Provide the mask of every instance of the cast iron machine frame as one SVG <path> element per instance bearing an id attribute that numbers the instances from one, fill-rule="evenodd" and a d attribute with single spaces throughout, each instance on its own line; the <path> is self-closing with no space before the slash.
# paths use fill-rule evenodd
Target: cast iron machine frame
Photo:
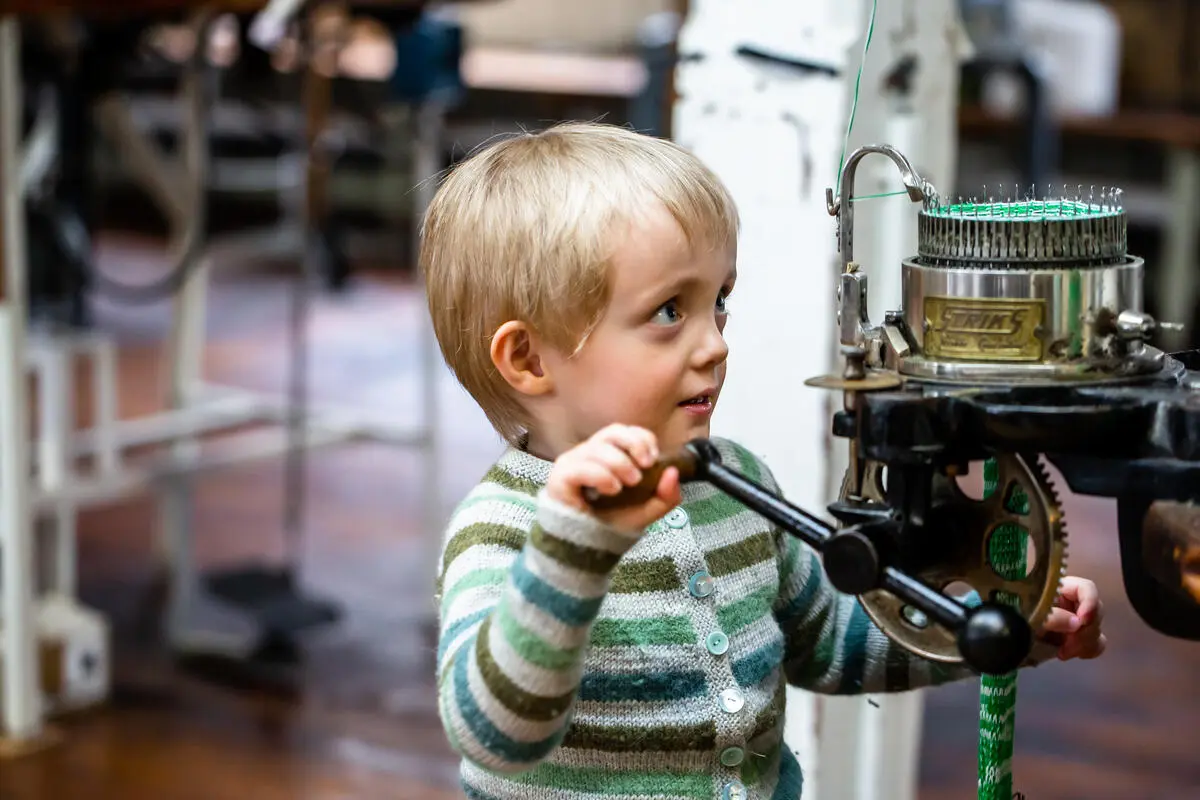
<path id="1" fill-rule="evenodd" d="M 843 407 L 832 418 L 833 435 L 847 440 L 850 458 L 839 499 L 827 508 L 837 523 L 825 523 L 722 464 L 713 445 L 701 439 L 662 459 L 638 487 L 613 497 L 591 496 L 595 505 L 613 504 L 652 490 L 663 468 L 676 465 L 683 480 L 709 482 L 819 551 L 835 588 L 857 596 L 871 618 L 897 643 L 934 661 L 967 666 L 983 674 L 1003 674 L 1038 656 L 1034 634 L 1050 612 L 1066 568 L 1066 529 L 1058 498 L 1042 460 L 1055 466 L 1073 493 L 1117 499 L 1122 580 L 1133 607 L 1147 625 L 1166 636 L 1200 641 L 1200 350 L 1168 354 L 1150 344 L 1160 324 L 1142 310 L 1143 260 L 1126 252 L 1125 215 L 1118 190 L 1013 194 L 948 203 L 898 149 L 872 144 L 852 152 L 841 171 L 839 195 L 827 190 L 828 212 L 836 218 L 840 265 L 837 294 L 842 373 L 810 379 L 806 385 L 843 392 Z M 854 182 L 857 166 L 868 155 L 884 155 L 896 165 L 909 200 L 919 204 L 919 253 L 903 261 L 903 306 L 876 325 L 867 313 L 867 272 L 854 258 Z M 1022 528 L 1033 551 L 1021 574 L 1003 574 L 990 554 L 992 541 L 1003 526 Z M 968 497 L 957 482 L 973 464 L 989 460 L 998 466 L 997 490 L 981 500 Z M 947 588 L 960 580 L 973 586 L 977 595 L 953 595 Z"/>

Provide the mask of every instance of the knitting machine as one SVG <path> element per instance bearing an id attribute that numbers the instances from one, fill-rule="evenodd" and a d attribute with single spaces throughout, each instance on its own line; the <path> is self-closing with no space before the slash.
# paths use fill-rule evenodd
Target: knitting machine
<path id="1" fill-rule="evenodd" d="M 1200 507 L 1200 365 L 1200 352 L 1167 354 L 1150 344 L 1159 324 L 1142 310 L 1143 260 L 1126 252 L 1126 218 L 1117 189 L 948 202 L 891 146 L 862 147 L 846 159 L 839 196 L 827 191 L 828 211 L 836 217 L 840 261 L 837 321 L 844 367 L 840 374 L 810 379 L 808 385 L 843 392 L 843 408 L 833 416 L 833 433 L 849 441 L 850 459 L 830 526 L 721 464 L 712 444 L 699 440 L 664 458 L 642 484 L 650 487 L 666 465 L 678 466 L 682 479 L 708 481 L 820 551 L 830 581 L 842 592 L 856 595 L 867 614 L 895 643 L 937 662 L 966 665 L 984 674 L 1006 673 L 1036 655 L 1033 636 L 1052 610 L 1066 566 L 1067 534 L 1062 510 L 1044 462 L 1053 463 L 1073 492 L 1117 499 L 1123 580 L 1129 599 L 1144 622 L 1165 635 L 1200 641 Z M 859 162 L 870 153 L 887 156 L 898 166 L 909 199 L 920 204 L 917 254 L 901 262 L 903 306 L 876 325 L 867 314 L 867 273 L 853 256 L 854 177 Z M 994 489 L 980 499 L 969 495 L 961 481 L 975 462 L 994 466 Z M 1019 557 L 1001 563 L 997 545 L 1003 532 L 1024 549 Z M 637 492 L 628 490 L 615 498 L 593 497 L 595 503 L 617 502 Z"/>

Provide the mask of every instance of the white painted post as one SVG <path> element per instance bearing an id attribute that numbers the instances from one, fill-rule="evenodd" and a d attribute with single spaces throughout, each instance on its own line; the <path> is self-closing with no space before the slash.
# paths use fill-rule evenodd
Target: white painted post
<path id="1" fill-rule="evenodd" d="M 419 333 L 416 344 L 419 349 L 420 377 L 422 396 L 422 431 L 420 449 L 425 458 L 426 489 L 424 498 L 422 541 L 426 550 L 421 555 L 430 568 L 418 572 L 426 582 L 421 596 L 433 598 L 442 538 L 440 532 L 446 524 L 449 512 L 445 505 L 442 489 L 442 470 L 439 402 L 439 387 L 443 369 L 442 358 L 429 313 L 423 278 L 419 282 Z M 412 154 L 413 176 L 416 180 L 412 209 L 412 255 L 416 259 L 424 217 L 436 191 L 438 177 L 443 168 L 442 150 L 445 140 L 445 107 L 435 99 L 418 104 L 413 110 L 412 129 L 413 133 Z M 432 604 L 428 610 L 435 620 L 438 609 Z"/>
<path id="2" fill-rule="evenodd" d="M 799 3 L 782 0 L 692 0 L 681 35 L 674 128 L 676 140 L 702 157 L 729 184 L 743 216 L 738 289 L 733 297 L 727 337 L 731 350 L 730 370 L 713 433 L 741 441 L 766 459 L 788 498 L 817 514 L 834 498 L 846 462 L 845 443 L 828 435 L 832 414 L 841 396 L 803 387 L 803 380 L 836 369 L 835 307 L 836 227 L 826 208 L 824 190 L 835 185 L 872 1 Z M 955 148 L 958 51 L 961 45 L 954 0 L 886 0 L 879 5 L 848 152 L 865 143 L 893 143 L 905 149 L 916 167 L 939 187 L 952 188 Z M 920 693 L 869 698 L 832 698 L 790 689 L 785 737 L 805 772 L 805 800 L 910 800 L 915 797 L 922 707 Z M 856 211 L 856 251 L 871 276 L 870 310 L 874 319 L 900 304 L 899 260 L 915 251 L 915 208 L 904 196 L 864 202 Z M 735 54 L 741 44 L 836 67 L 837 77 L 754 62 Z M 856 189 L 859 195 L 898 190 L 900 183 L 890 160 L 864 160 Z M 883 89 L 883 77 L 908 53 L 919 59 L 910 97 L 890 97 Z"/>
<path id="3" fill-rule="evenodd" d="M 74 364 L 76 349 L 69 338 L 49 334 L 37 355 L 38 394 L 40 429 L 38 439 L 38 477 L 41 488 L 46 494 L 59 493 L 50 513 L 54 526 L 54 546 L 55 562 L 53 590 L 66 600 L 74 599 L 76 588 L 76 507 L 71 497 L 63 491 L 72 479 L 73 463 L 70 451 L 70 443 L 74 430 L 75 411 Z"/>
<path id="4" fill-rule="evenodd" d="M 3 571 L 0 580 L 0 623 L 3 627 L 0 686 L 0 743 L 30 743 L 42 736 L 44 711 L 37 681 L 37 640 L 35 626 L 32 524 L 29 506 L 29 448 L 30 432 L 27 409 L 25 340 L 26 316 L 26 260 L 23 187 L 21 177 L 21 106 L 20 30 L 17 16 L 4 16 L 0 18 L 0 212 L 3 216 L 3 270 L 0 298 L 0 560 Z"/>

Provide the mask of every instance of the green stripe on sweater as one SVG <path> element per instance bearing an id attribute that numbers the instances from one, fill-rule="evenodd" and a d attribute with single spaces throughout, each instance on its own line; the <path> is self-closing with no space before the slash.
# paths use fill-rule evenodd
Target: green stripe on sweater
<path id="1" fill-rule="evenodd" d="M 514 475 L 497 465 L 489 469 L 485 474 L 481 482 L 497 484 L 507 489 L 531 496 L 535 496 L 542 487 L 526 478 Z"/>
<path id="2" fill-rule="evenodd" d="M 780 576 L 780 586 L 787 586 L 805 553 L 800 542 L 789 534 L 778 531 L 775 535 L 777 552 L 782 551 L 781 561 L 779 570 Z M 780 537 L 786 537 L 786 539 L 780 548 Z"/>
<path id="3" fill-rule="evenodd" d="M 911 658 L 906 651 L 897 645 L 889 637 L 885 664 L 885 684 L 884 691 L 893 692 L 905 690 L 910 682 L 909 666 Z"/>
<path id="4" fill-rule="evenodd" d="M 718 492 L 710 497 L 696 501 L 687 505 L 686 510 L 693 526 L 714 525 L 730 519 L 746 511 L 746 507 L 739 502 L 723 492 Z"/>
<path id="5" fill-rule="evenodd" d="M 619 554 L 599 550 L 574 543 L 558 537 L 544 530 L 540 524 L 534 524 L 530 537 L 533 546 L 549 557 L 585 572 L 598 575 L 608 574 L 622 558 Z"/>
<path id="6" fill-rule="evenodd" d="M 612 574 L 609 590 L 611 593 L 626 594 L 671 591 L 682 587 L 672 559 L 665 557 L 656 560 L 648 561 L 621 561 Z"/>
<path id="7" fill-rule="evenodd" d="M 779 682 L 775 693 L 769 704 L 762 709 L 756 717 L 754 729 L 749 739 L 752 740 L 769 732 L 781 723 L 786 710 L 786 692 L 787 684 L 786 677 L 781 672 Z"/>
<path id="8" fill-rule="evenodd" d="M 767 616 L 771 610 L 771 605 L 777 595 L 775 587 L 768 585 L 739 600 L 718 609 L 716 615 L 721 628 L 725 633 L 732 635 L 747 626 Z"/>
<path id="9" fill-rule="evenodd" d="M 448 608 L 459 594 L 474 588 L 485 587 L 493 587 L 501 585 L 507 580 L 508 570 L 503 568 L 484 568 L 467 574 L 453 585 L 445 595 L 442 601 L 442 608 Z"/>
<path id="10" fill-rule="evenodd" d="M 504 524 L 479 522 L 467 525 L 454 534 L 446 546 L 443 558 L 443 574 L 447 571 L 452 563 L 464 552 L 473 546 L 494 545 L 517 551 L 523 547 L 526 537 L 525 531 Z"/>
<path id="11" fill-rule="evenodd" d="M 559 671 L 569 668 L 577 663 L 580 655 L 580 648 L 561 649 L 547 642 L 535 633 L 527 629 L 509 613 L 507 604 L 497 608 L 494 618 L 500 630 L 513 649 L 523 658 L 533 664 L 548 670 Z"/>
<path id="12" fill-rule="evenodd" d="M 573 724 L 569 730 L 563 743 L 562 747 L 612 752 L 679 752 L 710 749 L 715 746 L 716 734 L 716 724 L 712 720 L 693 725 L 611 725 Z"/>
<path id="13" fill-rule="evenodd" d="M 590 644 L 594 647 L 645 646 L 694 644 L 697 638 L 690 619 L 686 616 L 666 616 L 644 619 L 620 619 L 602 618 L 595 621 L 591 634 Z"/>
<path id="14" fill-rule="evenodd" d="M 694 773 L 641 772 L 592 768 L 572 768 L 549 763 L 544 763 L 534 770 L 510 777 L 514 782 L 529 786 L 549 787 L 567 791 L 605 795 L 628 795 L 644 797 L 652 797 L 658 795 L 691 797 L 700 800 L 712 800 L 712 777 L 706 772 Z"/>
<path id="15" fill-rule="evenodd" d="M 798 668 L 793 666 L 795 680 L 803 684 L 814 683 L 829 671 L 834 661 L 839 643 L 836 627 L 825 628 L 831 616 L 837 614 L 837 605 L 832 602 L 819 608 L 813 618 L 798 628 L 790 637 L 790 643 L 794 646 L 810 642 L 814 647 L 807 652 L 789 654 L 789 661 L 794 659 L 803 665 Z"/>
<path id="16" fill-rule="evenodd" d="M 743 446 L 735 442 L 728 441 L 738 461 L 738 468 L 742 475 L 753 482 L 763 483 L 763 476 L 759 460 L 756 456 Z"/>
<path id="17" fill-rule="evenodd" d="M 489 492 L 477 492 L 462 501 L 455 510 L 458 515 L 471 507 L 485 503 L 500 504 L 535 514 L 537 510 L 537 504 L 534 498 L 521 494 L 514 494 L 512 490 L 505 489 L 501 487 L 493 487 Z"/>
<path id="18" fill-rule="evenodd" d="M 488 689 L 497 700 L 515 714 L 531 721 L 542 722 L 550 721 L 559 717 L 568 709 L 574 698 L 574 692 L 570 691 L 556 697 L 545 697 L 532 694 L 517 686 L 500 668 L 493 659 L 488 642 L 488 633 L 491 617 L 481 625 L 476 643 L 476 654 L 479 670 Z"/>
<path id="19" fill-rule="evenodd" d="M 738 541 L 707 553 L 705 558 L 711 574 L 715 577 L 724 576 L 772 559 L 775 553 L 770 535 L 765 532 L 746 537 Z"/>

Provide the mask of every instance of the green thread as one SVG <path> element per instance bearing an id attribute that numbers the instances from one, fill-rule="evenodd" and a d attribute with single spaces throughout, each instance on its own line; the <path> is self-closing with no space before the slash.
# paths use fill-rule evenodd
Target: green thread
<path id="1" fill-rule="evenodd" d="M 908 194 L 906 190 L 901 190 L 892 192 L 873 194 L 850 198 L 850 202 L 856 202 L 873 199 L 889 197 Z"/>
<path id="2" fill-rule="evenodd" d="M 981 679 L 980 732 L 978 755 L 978 800 L 1009 800 L 1013 795 L 1011 766 L 1015 728 L 1015 714 L 1018 672 L 1014 672 L 998 676 L 983 675 Z M 1027 532 L 1018 525 L 1006 524 L 997 527 L 988 542 L 988 558 L 994 569 L 1004 578 L 1013 580 L 1024 576 L 1027 568 L 1026 560 Z M 1010 513 L 1025 515 L 1029 513 L 1029 498 L 1019 486 L 1014 485 L 1009 495 L 1003 498 L 1004 506 Z M 988 459 L 984 465 L 984 498 L 1008 488 L 999 486 L 999 467 L 996 459 Z M 1016 605 L 1016 598 L 999 592 L 994 600 Z"/>
<path id="3" fill-rule="evenodd" d="M 834 182 L 839 188 L 840 195 L 840 183 L 846 155 L 856 114 L 860 92 L 862 77 L 868 52 L 873 36 L 878 0 L 873 0 L 862 56 L 856 79 L 851 108 L 843 146 L 839 162 L 838 172 Z"/>
<path id="4" fill-rule="evenodd" d="M 1084 217 L 1099 218 L 1117 216 L 1120 212 L 1108 207 L 1104 207 L 1091 203 L 1069 200 L 1028 200 L 1020 202 L 967 202 L 932 208 L 927 212 L 930 216 L 1003 219 L 1009 218 L 1028 219 L 1072 219 Z"/>

